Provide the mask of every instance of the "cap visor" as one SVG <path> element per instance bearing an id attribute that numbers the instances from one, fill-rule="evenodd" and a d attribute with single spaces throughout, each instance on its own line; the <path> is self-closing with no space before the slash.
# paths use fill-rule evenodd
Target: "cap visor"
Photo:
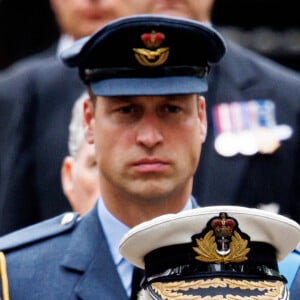
<path id="1" fill-rule="evenodd" d="M 96 82 L 91 82 L 91 88 L 94 94 L 100 96 L 135 96 L 158 95 L 193 94 L 199 94 L 205 92 L 207 89 L 207 82 L 205 78 L 201 78 L 186 76 L 172 76 L 174 77 L 152 78 L 118 78 L 106 79 Z"/>

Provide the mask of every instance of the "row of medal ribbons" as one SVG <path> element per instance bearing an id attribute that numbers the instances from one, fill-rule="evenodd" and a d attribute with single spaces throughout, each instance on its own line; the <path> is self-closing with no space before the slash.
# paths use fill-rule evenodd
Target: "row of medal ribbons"
<path id="1" fill-rule="evenodd" d="M 212 111 L 213 117 L 215 136 L 214 146 L 216 151 L 222 156 L 229 157 L 239 154 L 246 155 L 254 155 L 258 153 L 265 154 L 270 154 L 276 151 L 279 147 L 282 141 L 290 138 L 293 132 L 291 126 L 284 124 L 279 125 L 276 123 L 275 106 L 274 102 L 268 99 L 251 99 L 253 100 L 218 104 L 214 106 Z"/>

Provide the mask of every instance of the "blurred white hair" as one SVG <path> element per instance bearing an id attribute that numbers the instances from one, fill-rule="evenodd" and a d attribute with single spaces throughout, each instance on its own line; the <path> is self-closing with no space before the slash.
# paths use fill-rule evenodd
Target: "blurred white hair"
<path id="1" fill-rule="evenodd" d="M 74 157 L 75 157 L 78 151 L 82 145 L 84 141 L 83 119 L 83 104 L 85 99 L 89 97 L 87 92 L 85 92 L 81 94 L 81 95 L 75 102 L 72 109 L 71 118 L 69 126 L 69 137 L 68 142 L 69 154 Z"/>

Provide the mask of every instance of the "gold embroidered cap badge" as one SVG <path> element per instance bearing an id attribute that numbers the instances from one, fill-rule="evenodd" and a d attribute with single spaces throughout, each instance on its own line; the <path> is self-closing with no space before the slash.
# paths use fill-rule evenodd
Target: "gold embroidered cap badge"
<path id="1" fill-rule="evenodd" d="M 227 213 L 220 213 L 219 217 L 212 219 L 209 223 L 210 229 L 205 233 L 203 237 L 195 238 L 197 246 L 192 249 L 199 255 L 195 257 L 195 259 L 202 262 L 213 263 L 238 263 L 248 260 L 247 255 L 251 248 L 247 248 L 248 244 L 248 240 L 243 238 L 241 234 L 238 230 L 237 222 L 232 218 L 228 218 Z"/>
<path id="2" fill-rule="evenodd" d="M 134 53 L 135 57 L 140 64 L 144 66 L 151 67 L 155 67 L 159 66 L 163 64 L 167 61 L 169 54 L 169 47 L 160 47 L 165 38 L 164 34 L 160 32 L 153 31 L 150 33 L 145 33 L 141 35 L 141 39 L 146 47 L 147 48 L 133 48 Z"/>

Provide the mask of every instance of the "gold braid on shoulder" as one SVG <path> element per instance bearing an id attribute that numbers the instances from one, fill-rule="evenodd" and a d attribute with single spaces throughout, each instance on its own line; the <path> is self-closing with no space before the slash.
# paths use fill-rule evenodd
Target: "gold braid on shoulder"
<path id="1" fill-rule="evenodd" d="M 2 289 L 2 300 L 9 300 L 9 291 L 8 280 L 6 264 L 6 259 L 4 254 L 1 250 L 0 255 L 0 273 Z"/>

